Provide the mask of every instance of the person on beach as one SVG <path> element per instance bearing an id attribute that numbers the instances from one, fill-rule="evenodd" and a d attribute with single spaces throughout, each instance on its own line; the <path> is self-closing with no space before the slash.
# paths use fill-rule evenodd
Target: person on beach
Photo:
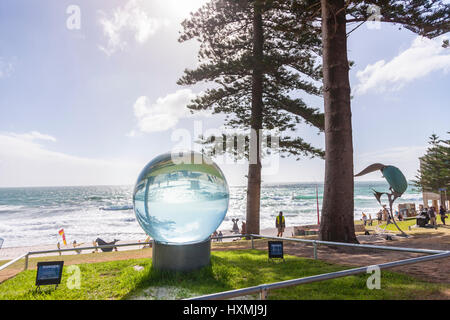
<path id="1" fill-rule="evenodd" d="M 383 212 L 382 210 L 383 219 L 384 221 L 388 221 L 389 216 L 390 216 L 387 209 L 386 210 L 386 205 L 383 205 Z"/>
<path id="2" fill-rule="evenodd" d="M 94 251 L 91 253 L 97 253 L 98 251 L 98 247 L 97 249 L 98 245 L 96 241 L 93 241 L 93 247 L 95 247 Z"/>
<path id="3" fill-rule="evenodd" d="M 217 238 L 218 234 L 216 229 L 212 235 L 213 238 Z M 216 242 L 218 242 L 218 239 L 215 239 Z M 214 242 L 214 239 L 213 240 Z"/>
<path id="4" fill-rule="evenodd" d="M 373 220 L 371 214 L 369 213 L 368 225 L 371 226 L 373 225 Z"/>
<path id="5" fill-rule="evenodd" d="M 235 233 L 239 233 L 239 229 L 238 224 L 239 219 L 234 219 L 233 217 L 232 221 L 233 223 L 232 232 Z"/>
<path id="6" fill-rule="evenodd" d="M 77 244 L 76 240 L 74 240 L 73 243 L 73 247 L 76 248 L 77 246 L 81 246 L 83 244 Z M 81 254 L 81 250 L 76 250 L 77 254 Z"/>
<path id="7" fill-rule="evenodd" d="M 218 236 L 218 242 L 222 242 L 222 238 L 223 236 L 222 231 L 219 231 Z"/>
<path id="8" fill-rule="evenodd" d="M 428 214 L 430 218 L 430 224 L 436 228 L 437 228 L 436 218 L 436 214 L 435 209 L 434 207 L 430 207 L 429 211 L 428 209 Z"/>
<path id="9" fill-rule="evenodd" d="M 367 224 L 367 217 L 365 213 L 363 211 L 362 216 L 362 220 L 365 227 Z"/>
<path id="10" fill-rule="evenodd" d="M 422 215 L 428 219 L 429 221 L 428 208 L 427 209 L 426 207 L 422 209 L 421 214 Z"/>
<path id="11" fill-rule="evenodd" d="M 144 241 L 144 243 L 151 243 L 147 245 L 143 245 L 142 249 L 149 248 L 151 248 L 152 247 L 151 238 L 149 235 Z M 140 243 L 140 240 L 139 241 Z"/>
<path id="12" fill-rule="evenodd" d="M 377 214 L 377 222 L 378 220 L 377 224 L 379 225 L 382 221 L 382 210 L 380 210 Z"/>
<path id="13" fill-rule="evenodd" d="M 278 237 L 282 237 L 285 227 L 285 219 L 283 215 L 282 211 L 280 211 L 278 216 L 276 218 L 276 227 L 278 231 L 277 236 Z"/>
<path id="14" fill-rule="evenodd" d="M 424 207 L 420 213 L 419 218 L 420 216 L 421 221 L 422 221 L 420 226 L 424 227 L 429 223 L 430 219 L 428 212 L 428 208 Z"/>
<path id="15" fill-rule="evenodd" d="M 445 208 L 441 205 L 440 207 L 440 211 L 439 214 L 440 214 L 443 225 L 446 225 L 445 221 L 446 217 L 447 219 L 446 212 Z"/>

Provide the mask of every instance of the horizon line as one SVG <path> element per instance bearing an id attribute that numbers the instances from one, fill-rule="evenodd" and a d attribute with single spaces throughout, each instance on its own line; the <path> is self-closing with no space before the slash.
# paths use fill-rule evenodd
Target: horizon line
<path id="1" fill-rule="evenodd" d="M 34 185 L 16 186 L 0 186 L 0 189 L 25 188 L 54 188 L 77 187 L 131 187 L 135 184 L 87 184 L 85 185 L 40 185 L 32 186 Z M 277 185 L 282 185 L 303 184 L 312 184 L 323 185 L 325 182 L 309 181 L 281 181 L 279 182 L 262 182 L 261 184 L 262 186 Z M 355 181 L 355 183 L 366 182 L 364 183 L 377 182 L 387 182 L 384 180 L 380 179 L 378 180 L 363 180 Z M 247 187 L 247 185 L 237 184 L 235 185 L 229 185 L 229 187 Z M 413 181 L 408 179 L 408 183 Z"/>

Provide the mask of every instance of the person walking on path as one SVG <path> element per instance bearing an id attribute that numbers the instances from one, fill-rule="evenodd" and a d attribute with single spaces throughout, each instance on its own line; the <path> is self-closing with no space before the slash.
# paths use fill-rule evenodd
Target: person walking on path
<path id="1" fill-rule="evenodd" d="M 378 225 L 382 223 L 382 210 L 380 210 L 377 214 L 377 221 L 378 221 L 377 223 Z"/>
<path id="2" fill-rule="evenodd" d="M 367 217 L 365 213 L 363 211 L 362 216 L 362 220 L 365 227 L 367 224 Z"/>
<path id="3" fill-rule="evenodd" d="M 386 224 L 389 224 L 390 216 L 388 210 L 386 209 L 386 205 L 383 205 L 382 216 L 383 216 L 383 220 L 389 222 Z"/>
<path id="4" fill-rule="evenodd" d="M 278 231 L 277 236 L 278 237 L 282 237 L 285 227 L 285 219 L 283 215 L 282 211 L 280 211 L 278 216 L 276 218 L 276 227 Z"/>
<path id="5" fill-rule="evenodd" d="M 440 214 L 443 225 L 446 225 L 445 221 L 446 217 L 447 219 L 446 212 L 445 208 L 441 205 L 440 207 L 440 211 L 439 214 Z"/>
<path id="6" fill-rule="evenodd" d="M 239 233 L 239 229 L 238 224 L 239 219 L 234 219 L 233 217 L 232 221 L 233 223 L 232 232 L 235 233 Z"/>

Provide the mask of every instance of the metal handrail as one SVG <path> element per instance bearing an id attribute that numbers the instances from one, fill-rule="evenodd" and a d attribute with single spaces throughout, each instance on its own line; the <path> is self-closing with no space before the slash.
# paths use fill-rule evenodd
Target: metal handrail
<path id="1" fill-rule="evenodd" d="M 338 246 L 360 248 L 417 253 L 429 254 L 430 256 L 421 257 L 397 261 L 387 263 L 379 265 L 380 269 L 409 264 L 450 257 L 450 251 L 411 248 L 357 244 L 336 242 L 317 240 L 263 236 L 254 234 L 242 235 L 252 239 L 252 249 L 254 249 L 254 238 L 267 239 L 274 239 L 284 241 L 289 241 L 313 244 L 314 250 L 314 259 L 317 259 L 317 249 L 319 244 L 331 246 Z M 252 287 L 234 290 L 208 295 L 192 298 L 186 300 L 226 299 L 256 293 L 260 293 L 261 299 L 265 299 L 269 290 L 281 288 L 330 279 L 366 272 L 369 266 L 337 272 L 309 277 L 284 281 L 271 284 L 264 284 Z"/>
<path id="2" fill-rule="evenodd" d="M 446 252 L 445 250 L 439 250 L 421 249 L 400 247 L 388 246 L 381 246 L 362 244 L 358 244 L 337 242 L 317 240 L 290 238 L 277 237 L 256 235 L 254 234 L 247 235 L 256 238 L 261 238 L 281 240 L 288 241 L 301 242 L 313 244 L 320 244 L 332 246 L 356 247 L 360 248 L 375 249 L 393 251 L 399 251 L 416 253 L 435 254 Z"/>
<path id="3" fill-rule="evenodd" d="M 95 249 L 108 248 L 120 247 L 142 245 L 149 245 L 153 244 L 153 240 L 149 242 L 128 243 L 124 244 L 104 245 L 93 246 L 85 247 L 79 247 L 59 249 L 46 250 L 36 251 L 31 251 L 24 254 L 8 262 L 0 267 L 0 271 L 8 267 L 23 258 L 25 258 L 25 270 L 29 269 L 28 268 L 28 264 L 29 256 L 33 255 L 53 253 L 57 253 L 73 251 L 78 251 Z M 249 235 L 238 234 L 240 235 L 233 235 L 218 237 L 211 237 L 211 239 L 241 238 Z"/>
<path id="4" fill-rule="evenodd" d="M 445 250 L 420 249 L 414 248 L 401 247 L 389 246 L 381 246 L 365 244 L 358 244 L 328 241 L 307 239 L 291 238 L 280 237 L 266 236 L 254 234 L 240 234 L 242 235 L 224 236 L 222 238 L 235 238 L 239 237 L 241 238 L 246 237 L 250 237 L 252 241 L 256 238 L 263 239 L 271 239 L 285 241 L 299 242 L 317 245 L 321 244 L 331 246 L 339 246 L 361 248 L 374 249 L 392 251 L 398 251 L 415 253 L 436 254 L 446 252 Z M 218 237 L 211 237 L 211 239 L 221 239 Z M 254 245 L 251 246 L 254 248 Z"/>
<path id="5" fill-rule="evenodd" d="M 352 269 L 335 272 L 312 276 L 284 281 L 268 284 L 263 284 L 256 286 L 233 290 L 212 294 L 206 295 L 185 299 L 186 300 L 219 300 L 232 298 L 252 294 L 260 294 L 261 299 L 265 299 L 269 290 L 284 288 L 309 283 L 344 277 L 357 274 L 366 273 L 370 267 L 375 267 L 373 266 L 366 266 Z M 450 251 L 446 251 L 429 256 L 424 256 L 391 262 L 375 265 L 380 269 L 384 269 L 417 263 L 450 257 Z"/>
<path id="6" fill-rule="evenodd" d="M 128 246 L 145 245 L 149 245 L 153 244 L 153 240 L 149 242 L 127 243 L 125 244 L 103 245 L 84 247 L 79 247 L 59 249 L 46 250 L 36 251 L 31 251 L 24 254 L 8 262 L 0 267 L 0 271 L 4 269 L 25 257 L 26 260 L 25 263 L 25 271 L 28 267 L 28 260 L 29 256 L 33 255 L 53 253 L 57 253 L 73 251 L 78 251 L 96 249 L 106 248 L 123 247 Z M 239 238 L 244 237 L 249 235 L 238 234 L 240 235 L 233 235 L 218 237 L 211 237 L 211 239 Z"/>
<path id="7" fill-rule="evenodd" d="M 6 263 L 1 266 L 0 267 L 0 271 L 7 268 L 8 267 L 13 264 L 20 260 L 28 255 L 28 253 L 26 253 Z"/>
<path id="8" fill-rule="evenodd" d="M 25 257 L 25 270 L 29 269 L 28 268 L 28 264 L 29 256 L 34 255 L 52 253 L 58 253 L 72 251 L 78 251 L 96 249 L 106 248 L 123 247 L 128 246 L 145 245 L 149 245 L 153 244 L 153 240 L 149 242 L 127 243 L 126 244 L 104 245 L 93 246 L 85 247 L 78 247 L 62 249 L 58 249 L 38 251 L 31 251 L 24 254 L 6 263 L 0 267 L 0 271 L 15 263 Z"/>
<path id="9" fill-rule="evenodd" d="M 357 244 L 347 243 L 316 240 L 292 238 L 278 237 L 266 236 L 254 234 L 237 234 L 235 235 L 231 235 L 219 237 L 211 237 L 211 239 L 241 238 L 250 237 L 253 241 L 255 238 L 266 239 L 272 239 L 286 241 L 301 242 L 313 244 L 321 244 L 335 246 L 357 247 L 364 248 L 385 250 L 410 252 L 432 254 L 441 253 L 446 251 L 440 250 L 421 249 L 389 246 L 381 246 L 362 244 Z M 143 242 L 120 244 L 83 247 L 78 247 L 61 249 L 57 249 L 37 251 L 31 251 L 15 259 L 23 258 L 26 255 L 32 255 L 63 252 L 95 249 L 104 248 L 109 248 L 130 246 L 143 245 L 149 245 L 153 243 L 153 239 L 151 242 Z"/>
<path id="10" fill-rule="evenodd" d="M 317 259 L 317 246 L 320 244 L 332 246 L 356 247 L 361 248 L 418 253 L 428 254 L 432 255 L 391 262 L 378 265 L 380 269 L 421 262 L 450 257 L 450 251 L 411 248 L 384 246 L 357 244 L 316 240 L 265 236 L 253 234 L 239 234 L 219 237 L 210 237 L 210 239 L 217 239 L 250 237 L 252 242 L 252 250 L 254 247 L 254 240 L 255 238 L 308 243 L 314 245 L 314 259 Z M 264 284 L 252 287 L 234 290 L 187 299 L 188 300 L 219 299 L 224 299 L 256 293 L 260 293 L 264 300 L 269 290 L 293 286 L 308 283 L 347 276 L 366 272 L 370 266 L 358 268 L 336 272 L 297 279 L 290 280 L 269 284 Z M 4 269 L 23 258 L 25 258 L 25 270 L 28 270 L 28 264 L 29 256 L 33 255 L 60 252 L 87 250 L 93 249 L 143 245 L 148 245 L 153 244 L 154 240 L 150 242 L 144 242 L 110 245 L 83 247 L 38 251 L 31 251 L 16 258 L 1 266 L 0 271 Z"/>
<path id="11" fill-rule="evenodd" d="M 93 246 L 85 247 L 78 247 L 62 249 L 56 249 L 40 251 L 32 251 L 27 254 L 31 255 L 44 254 L 50 253 L 61 252 L 73 251 L 88 250 L 93 249 L 110 248 L 141 245 L 149 245 L 153 243 L 153 241 L 149 242 L 129 243 L 124 244 L 104 245 Z"/>
<path id="12" fill-rule="evenodd" d="M 238 234 L 234 235 L 231 235 L 219 237 L 209 237 L 212 239 L 217 239 L 217 240 L 229 238 L 237 238 L 250 237 L 252 242 L 252 248 L 254 248 L 254 239 L 257 238 L 273 239 L 287 241 L 309 243 L 314 245 L 314 258 L 317 259 L 317 245 L 320 244 L 338 246 L 355 247 L 373 249 L 396 251 L 431 254 L 435 254 L 444 252 L 446 251 L 438 250 L 422 249 L 398 247 L 386 246 L 381 246 L 358 244 L 335 242 L 316 240 L 292 238 L 275 237 L 252 234 Z M 26 261 L 25 270 L 28 268 L 28 258 L 32 255 L 52 253 L 58 253 L 72 251 L 78 251 L 103 248 L 109 248 L 142 245 L 149 245 L 153 243 L 153 239 L 151 242 L 144 242 L 98 246 L 80 247 L 60 249 L 37 251 L 31 251 L 16 258 L 1 266 L 0 267 L 0 271 L 11 265 L 21 259 L 25 257 Z"/>

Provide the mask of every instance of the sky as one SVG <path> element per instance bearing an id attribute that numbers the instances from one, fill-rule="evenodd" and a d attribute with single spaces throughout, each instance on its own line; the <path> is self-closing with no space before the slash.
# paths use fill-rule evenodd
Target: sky
<path id="1" fill-rule="evenodd" d="M 183 87 L 176 84 L 186 68 L 194 68 L 198 63 L 197 57 L 198 45 L 196 41 L 178 42 L 182 21 L 207 0 L 152 0 L 42 1 L 6 0 L 0 2 L 0 187 L 134 184 L 141 169 L 156 156 L 182 146 L 197 149 L 194 140 L 198 134 L 222 128 L 224 116 L 205 113 L 191 115 L 186 107 L 190 100 L 208 86 Z M 407 30 L 388 24 L 366 23 L 350 34 L 348 41 L 348 54 L 354 65 L 350 71 L 355 172 L 377 162 L 398 166 L 410 180 L 414 177 L 419 165 L 418 157 L 425 153 L 429 136 L 434 133 L 444 138 L 450 129 L 450 49 L 441 48 L 442 40 L 450 38 L 449 34 L 431 40 L 420 37 Z M 266 160 L 263 166 L 263 182 L 322 182 L 324 178 L 324 161 L 320 159 L 275 158 Z M 216 159 L 230 185 L 246 185 L 246 163 L 233 163 L 228 159 Z M 324 148 L 324 136 L 311 127 L 299 125 L 296 133 L 315 146 Z M 308 104 L 323 110 L 323 99 L 306 97 Z M 381 180 L 381 173 L 374 173 L 358 179 Z"/>

